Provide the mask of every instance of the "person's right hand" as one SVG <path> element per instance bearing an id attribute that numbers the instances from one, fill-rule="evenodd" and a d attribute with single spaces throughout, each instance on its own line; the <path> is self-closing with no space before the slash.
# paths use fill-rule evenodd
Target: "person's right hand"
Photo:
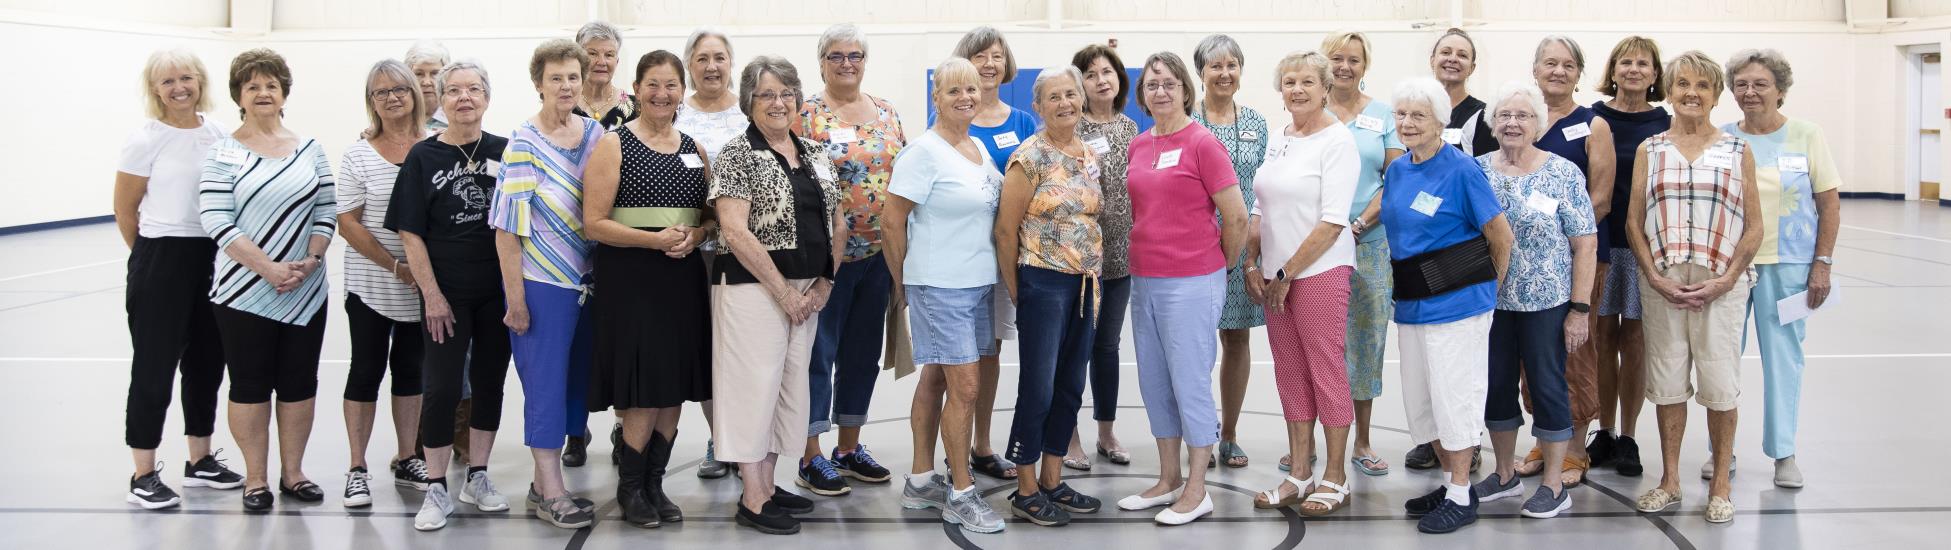
<path id="1" fill-rule="evenodd" d="M 529 328 L 530 322 L 529 313 L 524 302 L 510 301 L 507 305 L 504 317 L 504 324 L 517 335 L 524 335 Z"/>
<path id="2" fill-rule="evenodd" d="M 793 325 L 797 325 L 810 317 L 811 308 L 806 296 L 788 286 L 784 291 L 775 296 L 775 302 Z"/>
<path id="3" fill-rule="evenodd" d="M 303 281 L 304 273 L 295 264 L 286 262 L 266 262 L 265 264 L 252 268 L 253 272 L 259 276 L 268 284 L 272 285 L 277 293 L 289 292 L 297 287 L 297 282 Z"/>
<path id="4" fill-rule="evenodd" d="M 1249 300 L 1254 304 L 1264 306 L 1266 305 L 1265 296 L 1265 281 L 1256 270 L 1246 273 L 1244 278 L 1246 290 Z"/>
<path id="5" fill-rule="evenodd" d="M 444 343 L 445 339 L 453 336 L 454 318 L 449 304 L 445 301 L 444 296 L 437 292 L 428 292 L 423 297 L 425 311 L 423 321 L 431 339 L 436 343 Z"/>
<path id="6" fill-rule="evenodd" d="M 683 247 L 689 237 L 691 228 L 684 226 L 670 226 L 652 234 L 656 243 L 653 247 L 657 250 L 669 252 Z"/>
<path id="7" fill-rule="evenodd" d="M 1680 284 L 1667 277 L 1654 275 L 1647 278 L 1648 285 L 1654 289 L 1662 298 L 1680 309 L 1690 309 L 1689 302 L 1682 297 L 1683 290 Z"/>
<path id="8" fill-rule="evenodd" d="M 901 285 L 894 285 L 892 291 L 890 304 L 897 304 L 905 307 L 907 304 L 905 290 Z"/>

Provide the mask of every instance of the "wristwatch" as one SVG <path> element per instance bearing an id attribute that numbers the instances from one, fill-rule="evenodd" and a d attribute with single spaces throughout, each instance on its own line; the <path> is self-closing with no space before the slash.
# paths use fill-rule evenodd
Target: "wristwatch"
<path id="1" fill-rule="evenodd" d="M 1591 308 L 1589 304 L 1577 302 L 1574 301 L 1569 303 L 1571 311 L 1579 313 L 1589 313 Z"/>
<path id="2" fill-rule="evenodd" d="M 1833 267 L 1834 261 L 1832 257 L 1828 256 L 1815 256 L 1814 260 Z"/>

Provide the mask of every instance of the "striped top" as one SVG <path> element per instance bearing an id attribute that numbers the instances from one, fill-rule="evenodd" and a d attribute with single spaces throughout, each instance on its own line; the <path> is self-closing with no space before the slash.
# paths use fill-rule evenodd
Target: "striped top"
<path id="1" fill-rule="evenodd" d="M 1656 267 L 1663 269 L 1673 265 L 1689 263 L 1706 267 L 1718 274 L 1723 274 L 1733 261 L 1744 226 L 1742 166 L 1747 141 L 1726 132 L 1695 159 L 1688 160 L 1670 139 L 1670 132 L 1663 132 L 1647 139 L 1646 217 L 1644 231 Z"/>
<path id="2" fill-rule="evenodd" d="M 342 214 L 361 208 L 360 223 L 396 261 L 405 261 L 405 254 L 400 236 L 383 226 L 400 167 L 388 161 L 374 149 L 366 139 L 361 138 L 346 150 L 341 161 L 336 185 L 337 211 Z M 385 267 L 380 266 L 351 246 L 345 246 L 344 283 L 348 293 L 358 296 L 364 304 L 391 320 L 408 323 L 421 322 L 421 308 L 419 295 Z"/>
<path id="3" fill-rule="evenodd" d="M 212 303 L 289 324 L 304 325 L 325 306 L 327 298 L 326 272 L 322 265 L 295 289 L 284 293 L 223 251 L 239 238 L 248 238 L 276 262 L 296 262 L 308 257 L 310 236 L 332 237 L 336 229 L 334 175 L 323 149 L 312 139 L 303 139 L 292 154 L 278 159 L 260 156 L 229 136 L 214 145 L 204 163 L 199 195 L 201 225 L 218 245 L 215 276 L 210 294 Z"/>
<path id="4" fill-rule="evenodd" d="M 577 116 L 584 129 L 580 143 L 573 149 L 559 149 L 529 122 L 525 122 L 513 132 L 502 158 L 501 172 L 489 215 L 489 224 L 496 229 L 518 235 L 522 251 L 521 270 L 524 279 L 566 288 L 579 289 L 590 270 L 589 257 L 594 245 L 585 238 L 581 209 L 585 163 L 605 130 L 597 121 Z"/>

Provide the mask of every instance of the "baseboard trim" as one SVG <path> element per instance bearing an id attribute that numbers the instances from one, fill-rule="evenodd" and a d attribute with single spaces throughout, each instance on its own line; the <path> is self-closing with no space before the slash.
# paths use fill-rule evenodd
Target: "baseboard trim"
<path id="1" fill-rule="evenodd" d="M 1840 198 L 1849 199 L 1872 199 L 1895 200 L 1905 200 L 1904 194 L 1900 193 L 1874 192 L 1839 192 Z"/>
<path id="2" fill-rule="evenodd" d="M 0 236 L 20 234 L 48 230 L 111 222 L 115 221 L 113 215 L 98 216 L 45 222 L 13 226 L 0 227 Z"/>

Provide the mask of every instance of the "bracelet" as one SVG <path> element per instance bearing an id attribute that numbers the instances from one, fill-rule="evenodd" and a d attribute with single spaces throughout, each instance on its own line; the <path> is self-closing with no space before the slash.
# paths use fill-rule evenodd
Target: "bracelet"
<path id="1" fill-rule="evenodd" d="M 1256 265 L 1246 265 L 1244 272 L 1251 273 L 1259 271 L 1259 267 Z"/>

